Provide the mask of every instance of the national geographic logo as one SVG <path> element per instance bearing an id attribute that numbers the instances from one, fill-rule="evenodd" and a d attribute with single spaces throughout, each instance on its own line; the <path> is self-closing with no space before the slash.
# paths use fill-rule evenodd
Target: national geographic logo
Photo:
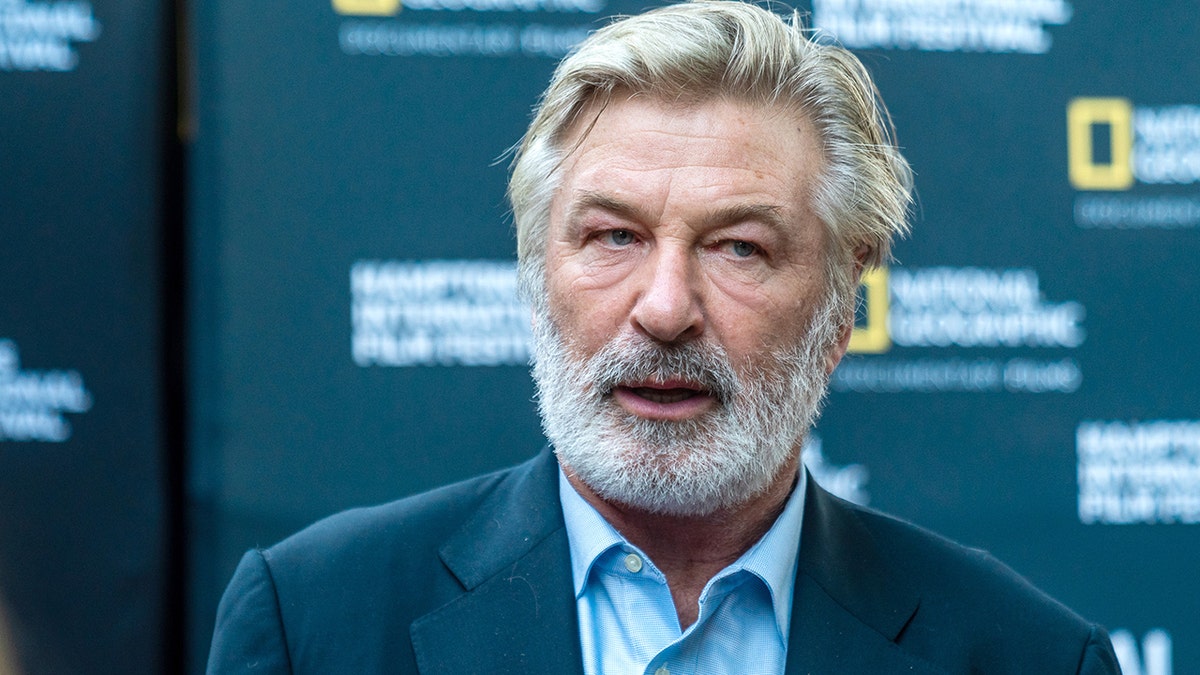
<path id="1" fill-rule="evenodd" d="M 1151 195 L 1135 190 L 1140 185 L 1187 186 L 1200 182 L 1200 105 L 1138 106 L 1128 99 L 1117 97 L 1083 97 L 1072 100 L 1067 107 L 1068 174 L 1072 188 L 1085 193 L 1124 193 L 1120 194 L 1079 194 L 1075 201 L 1075 219 L 1078 226 L 1088 228 L 1187 228 L 1200 226 L 1200 195 L 1160 188 Z"/>
<path id="2" fill-rule="evenodd" d="M 830 385 L 834 390 L 876 393 L 961 391 L 972 392 L 1070 393 L 1078 389 L 1083 377 L 1076 359 L 1060 356 L 1049 360 L 1021 355 L 993 357 L 982 351 L 968 352 L 963 350 L 1030 349 L 1072 350 L 1082 345 L 1086 335 L 1083 325 L 1086 310 L 1078 301 L 1047 301 L 1035 270 L 936 267 L 920 269 L 878 269 L 864 275 L 861 286 L 863 304 L 848 346 L 851 353 L 881 355 L 897 347 L 924 350 L 919 358 L 846 359 L 833 374 Z"/>
<path id="3" fill-rule="evenodd" d="M 851 336 L 849 352 L 876 354 L 887 352 L 893 345 L 904 347 L 1077 347 L 1085 340 L 1082 325 L 1085 309 L 1077 302 L 1048 302 L 1044 299 L 1036 272 L 1028 269 L 1001 269 L 935 267 L 919 269 L 876 269 L 864 275 L 862 281 L 864 311 Z"/>
<path id="4" fill-rule="evenodd" d="M 339 14 L 353 16 L 393 16 L 399 13 L 402 6 L 400 0 L 332 0 L 333 9 Z"/>
<path id="5" fill-rule="evenodd" d="M 1135 107 L 1130 100 L 1122 98 L 1078 98 L 1071 101 L 1067 110 L 1069 173 L 1070 181 L 1077 190 L 1127 191 L 1137 182 L 1148 184 L 1188 184 L 1200 182 L 1200 106 L 1184 105 L 1157 107 Z"/>

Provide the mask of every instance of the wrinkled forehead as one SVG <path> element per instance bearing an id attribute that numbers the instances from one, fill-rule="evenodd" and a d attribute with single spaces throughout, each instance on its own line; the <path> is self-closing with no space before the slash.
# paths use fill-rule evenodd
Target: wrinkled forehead
<path id="1" fill-rule="evenodd" d="M 594 90 L 580 100 L 564 125 L 552 136 L 552 143 L 566 160 L 588 136 L 606 110 L 629 101 L 647 103 L 669 110 L 683 112 L 711 105 L 730 105 L 739 106 L 765 114 L 766 118 L 789 118 L 806 132 L 812 132 L 812 136 L 824 153 L 824 143 L 815 119 L 803 106 L 785 101 L 776 96 L 746 92 L 729 92 L 713 88 L 710 92 L 699 88 L 688 91 L 676 91 L 672 89 L 661 91 L 619 87 L 609 90 Z"/>

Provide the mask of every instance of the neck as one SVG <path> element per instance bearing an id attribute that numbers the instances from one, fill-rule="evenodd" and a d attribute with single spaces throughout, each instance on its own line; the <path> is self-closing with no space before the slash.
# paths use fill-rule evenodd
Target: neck
<path id="1" fill-rule="evenodd" d="M 648 555 L 667 578 L 682 630 L 694 623 L 698 614 L 698 599 L 705 585 L 720 571 L 735 561 L 765 535 L 781 513 L 795 484 L 798 468 L 798 456 L 787 463 L 764 492 L 736 507 L 705 516 L 677 516 L 655 513 L 604 500 L 579 479 L 569 467 L 564 465 L 565 474 L 576 491 L 590 504 L 626 539 Z"/>

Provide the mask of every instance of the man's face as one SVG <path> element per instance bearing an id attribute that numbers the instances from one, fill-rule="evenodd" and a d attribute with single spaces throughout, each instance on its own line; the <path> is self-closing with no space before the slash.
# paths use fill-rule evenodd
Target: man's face
<path id="1" fill-rule="evenodd" d="M 659 512 L 698 516 L 739 505 L 795 471 L 799 447 L 818 409 L 826 378 L 845 350 L 833 304 L 826 302 L 825 229 L 809 205 L 822 160 L 815 134 L 806 120 L 786 111 L 720 100 L 680 108 L 649 98 L 617 98 L 604 111 L 562 167 L 562 182 L 552 201 L 546 253 L 546 315 L 535 317 L 535 366 L 544 423 L 564 465 L 603 498 Z"/>

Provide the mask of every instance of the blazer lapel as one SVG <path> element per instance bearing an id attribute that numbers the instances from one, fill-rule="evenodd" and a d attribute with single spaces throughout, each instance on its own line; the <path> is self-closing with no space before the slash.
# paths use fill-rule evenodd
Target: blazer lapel
<path id="1" fill-rule="evenodd" d="M 547 449 L 532 462 L 508 475 L 459 533 L 438 550 L 443 562 L 465 588 L 464 594 L 413 623 L 410 630 L 419 670 L 424 675 L 439 673 L 529 673 L 582 674 L 582 661 L 567 539 L 557 492 L 557 462 Z"/>
<path id="2" fill-rule="evenodd" d="M 793 674 L 868 673 L 879 675 L 894 673 L 939 673 L 943 671 L 901 649 L 895 641 L 916 611 L 920 599 L 903 577 L 885 562 L 870 531 L 859 521 L 855 511 L 820 488 L 810 477 L 808 483 L 787 658 L 787 673 Z"/>
<path id="3" fill-rule="evenodd" d="M 421 675 L 460 673 L 583 674 L 568 544 L 557 492 L 557 463 L 548 449 L 526 466 L 507 475 L 460 532 L 438 550 L 443 561 L 465 589 L 463 594 L 411 624 L 410 632 Z M 873 673 L 939 673 L 944 672 L 900 648 L 895 641 L 917 609 L 920 600 L 901 576 L 885 563 L 873 537 L 852 509 L 822 490 L 809 478 L 788 648 L 787 673 L 793 674 Z"/>

